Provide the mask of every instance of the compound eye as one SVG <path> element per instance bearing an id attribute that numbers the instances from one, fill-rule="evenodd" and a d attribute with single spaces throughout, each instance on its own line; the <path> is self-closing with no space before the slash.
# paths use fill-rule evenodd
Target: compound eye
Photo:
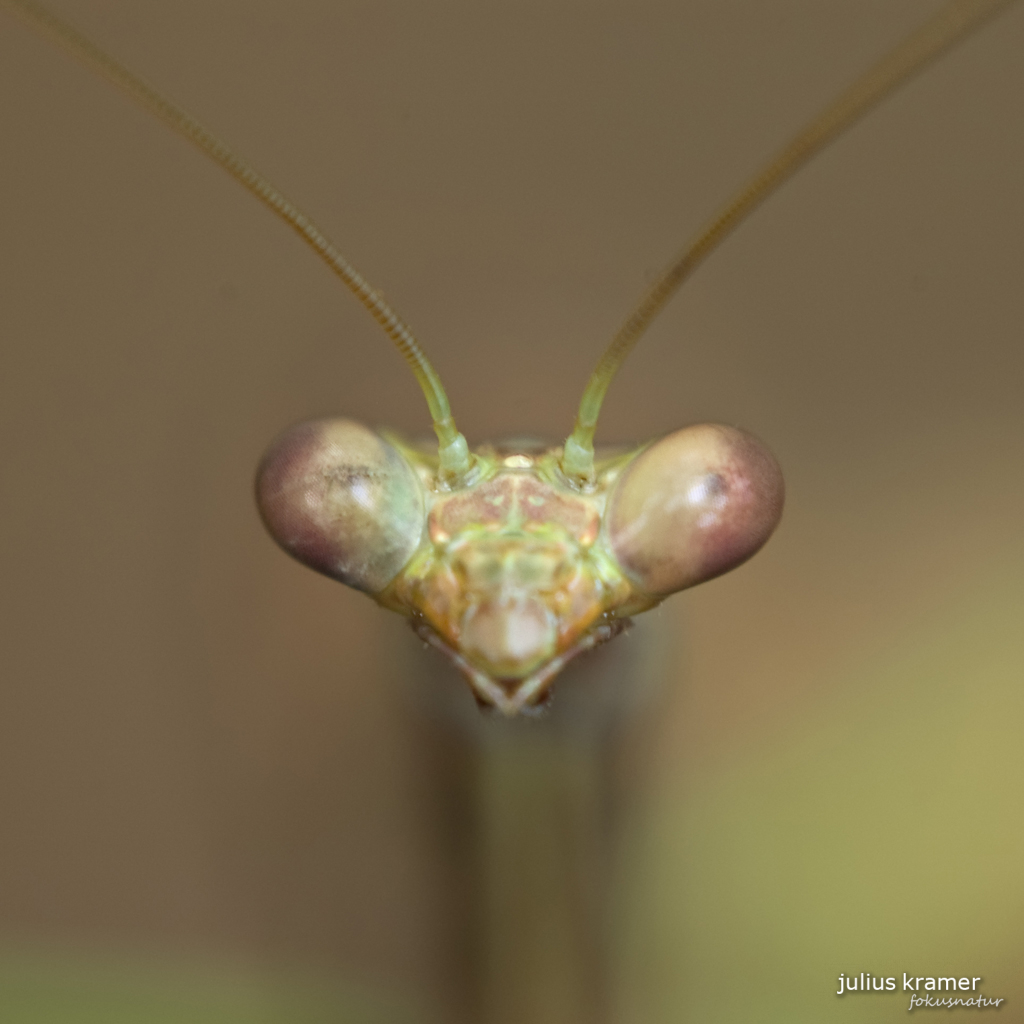
<path id="1" fill-rule="evenodd" d="M 610 496 L 606 519 L 607 537 L 614 554 L 627 574 L 649 594 L 664 596 L 726 572 L 749 558 L 765 543 L 781 517 L 784 493 L 781 471 L 773 456 L 757 439 L 743 431 L 726 426 L 700 425 L 679 430 L 648 447 L 627 467 Z"/>
<path id="2" fill-rule="evenodd" d="M 292 427 L 276 439 L 265 454 L 257 471 L 256 494 L 260 515 L 273 538 L 287 552 L 311 568 L 373 595 L 383 590 L 409 560 L 421 541 L 425 519 L 425 497 L 415 472 L 397 449 L 376 433 L 355 422 L 341 418 L 312 421 Z"/>

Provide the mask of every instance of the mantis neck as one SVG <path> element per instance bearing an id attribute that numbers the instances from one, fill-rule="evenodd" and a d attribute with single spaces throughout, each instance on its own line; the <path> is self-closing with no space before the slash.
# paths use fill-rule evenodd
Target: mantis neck
<path id="1" fill-rule="evenodd" d="M 624 773 L 620 752 L 624 739 L 639 749 L 638 734 L 650 729 L 662 681 L 671 675 L 671 629 L 665 616 L 637 623 L 633 633 L 579 658 L 558 681 L 551 710 L 543 717 L 510 719 L 483 715 L 469 701 L 454 670 L 438 658 L 428 679 L 416 679 L 415 694 L 441 695 L 429 710 L 446 735 L 444 762 L 461 764 L 458 780 L 449 775 L 444 787 L 461 791 L 462 806 L 454 819 L 466 823 L 450 848 L 459 866 L 450 873 L 462 890 L 448 898 L 458 905 L 466 957 L 460 1015 L 478 1024 L 608 1024 L 613 1018 L 615 972 L 611 948 L 618 840 L 625 796 L 636 783 Z"/>

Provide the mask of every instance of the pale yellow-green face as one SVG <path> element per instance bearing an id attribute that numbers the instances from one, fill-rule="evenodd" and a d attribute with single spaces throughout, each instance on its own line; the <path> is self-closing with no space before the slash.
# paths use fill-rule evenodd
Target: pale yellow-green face
<path id="1" fill-rule="evenodd" d="M 447 655 L 465 675 L 479 701 L 512 715 L 544 703 L 557 672 L 574 656 L 616 635 L 630 616 L 654 606 L 671 593 L 725 572 L 754 553 L 767 539 L 782 513 L 782 476 L 771 454 L 753 437 L 735 428 L 707 425 L 686 428 L 641 449 L 599 463 L 594 485 L 582 488 L 565 479 L 559 467 L 560 449 L 487 446 L 476 451 L 473 474 L 457 489 L 442 484 L 435 457 L 342 418 L 304 423 L 286 432 L 268 449 L 257 478 L 257 497 L 266 526 L 284 549 L 311 567 L 372 595 L 381 604 L 410 617 L 422 637 Z"/>
<path id="2" fill-rule="evenodd" d="M 419 550 L 382 597 L 382 602 L 421 617 L 466 674 L 478 698 L 512 714 L 542 700 L 555 673 L 570 657 L 595 643 L 593 630 L 622 606 L 634 589 L 617 564 L 607 556 L 600 532 L 608 488 L 618 471 L 611 469 L 590 494 L 575 492 L 559 479 L 555 453 L 487 450 L 477 454 L 478 480 L 451 493 L 430 488 L 429 469 L 424 474 L 428 505 L 426 536 Z"/>

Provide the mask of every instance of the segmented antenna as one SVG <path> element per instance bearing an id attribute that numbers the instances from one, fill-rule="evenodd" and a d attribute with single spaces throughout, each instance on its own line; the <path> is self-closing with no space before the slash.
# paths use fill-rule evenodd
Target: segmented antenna
<path id="1" fill-rule="evenodd" d="M 425 396 L 439 442 L 441 476 L 449 483 L 458 483 L 470 469 L 471 459 L 465 438 L 457 430 L 441 380 L 406 324 L 314 223 L 266 179 L 189 114 L 167 99 L 64 21 L 31 0 L 0 0 L 6 6 L 56 40 L 60 45 L 124 91 L 172 129 L 188 139 L 252 193 L 298 234 L 345 284 L 390 337 L 413 372 Z"/>
<path id="2" fill-rule="evenodd" d="M 616 334 L 599 361 L 584 391 L 573 431 L 565 444 L 561 463 L 564 474 L 583 485 L 594 479 L 593 440 L 600 408 L 611 381 L 646 328 L 698 265 L 764 200 L 803 165 L 909 77 L 1013 0 L 954 0 L 877 63 L 827 107 L 777 154 L 719 214 L 714 218 L 650 288 Z"/>

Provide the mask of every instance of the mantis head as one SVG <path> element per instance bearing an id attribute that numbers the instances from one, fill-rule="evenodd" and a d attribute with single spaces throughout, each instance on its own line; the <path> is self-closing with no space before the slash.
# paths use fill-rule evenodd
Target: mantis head
<path id="1" fill-rule="evenodd" d="M 446 483 L 437 456 L 343 418 L 302 423 L 283 434 L 266 453 L 257 476 L 257 500 L 266 526 L 281 546 L 305 565 L 372 595 L 380 604 L 408 616 L 422 639 L 444 652 L 464 674 L 479 702 L 512 716 L 544 704 L 553 679 L 570 659 L 620 633 L 632 615 L 655 606 L 672 593 L 721 574 L 748 558 L 767 540 L 782 514 L 782 474 L 768 450 L 749 434 L 731 427 L 704 425 L 686 428 L 641 448 L 596 463 L 592 482 L 584 489 L 565 477 L 562 448 L 484 447 L 475 452 L 472 474 L 455 486 Z"/>

